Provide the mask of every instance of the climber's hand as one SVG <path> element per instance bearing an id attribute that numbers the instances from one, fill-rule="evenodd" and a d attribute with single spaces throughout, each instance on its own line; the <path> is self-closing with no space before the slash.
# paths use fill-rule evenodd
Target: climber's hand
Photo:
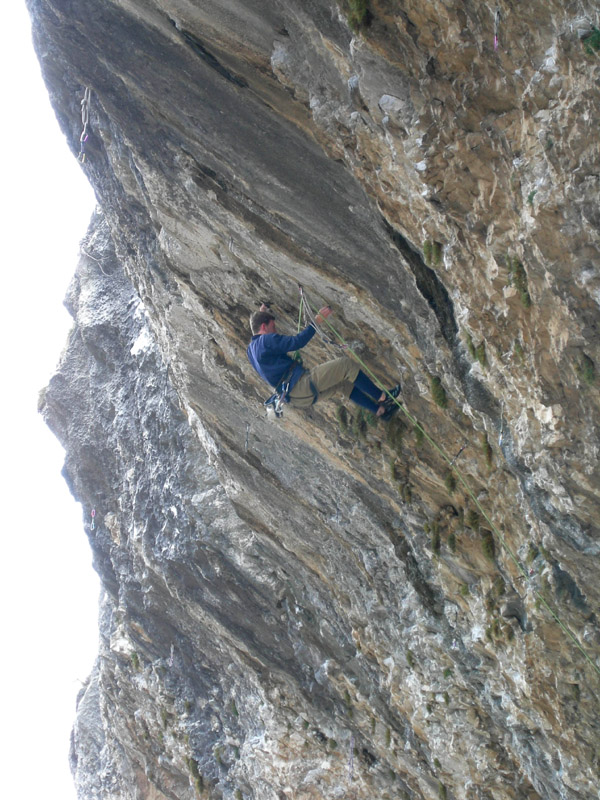
<path id="1" fill-rule="evenodd" d="M 332 309 L 328 306 L 324 306 L 326 307 L 321 308 L 318 313 L 316 317 L 316 323 L 320 324 L 328 317 L 332 314 Z"/>

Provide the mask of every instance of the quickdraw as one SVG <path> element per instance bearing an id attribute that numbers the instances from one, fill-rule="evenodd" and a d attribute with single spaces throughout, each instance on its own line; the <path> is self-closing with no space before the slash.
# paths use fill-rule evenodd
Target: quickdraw
<path id="1" fill-rule="evenodd" d="M 91 91 L 89 87 L 86 87 L 83 98 L 81 102 L 82 131 L 80 137 L 80 150 L 78 160 L 82 163 L 84 163 L 86 158 L 85 151 L 85 144 L 88 139 L 89 110 L 90 105 Z"/>
<path id="2" fill-rule="evenodd" d="M 264 404 L 269 418 L 281 418 L 283 415 L 283 411 L 289 389 L 289 379 L 286 383 L 280 384 L 280 388 L 265 401 Z"/>

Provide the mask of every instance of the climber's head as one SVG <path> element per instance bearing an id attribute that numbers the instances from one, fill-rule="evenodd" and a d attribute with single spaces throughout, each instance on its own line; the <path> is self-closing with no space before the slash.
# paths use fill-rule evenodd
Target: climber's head
<path id="1" fill-rule="evenodd" d="M 275 333 L 275 318 L 273 314 L 268 311 L 261 310 L 253 313 L 250 318 L 250 326 L 253 335 L 268 333 Z"/>

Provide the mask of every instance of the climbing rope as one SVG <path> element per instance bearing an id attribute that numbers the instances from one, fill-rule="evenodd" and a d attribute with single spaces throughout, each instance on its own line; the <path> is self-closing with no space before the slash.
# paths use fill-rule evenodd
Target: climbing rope
<path id="1" fill-rule="evenodd" d="M 316 321 L 316 317 L 311 308 L 311 305 L 307 297 L 305 301 L 305 291 L 303 286 L 299 284 L 300 299 L 300 309 L 304 312 L 305 316 L 315 329 L 320 338 L 325 344 L 337 349 L 348 350 L 348 346 L 344 341 L 340 344 L 326 336 L 321 327 Z M 300 332 L 300 326 L 298 330 Z"/>
<path id="2" fill-rule="evenodd" d="M 525 580 L 529 580 L 529 574 L 477 498 L 460 469 L 456 466 L 455 462 L 462 449 L 455 458 L 451 459 L 397 398 L 388 391 L 355 351 L 348 344 L 330 321 L 328 317 L 325 322 L 332 334 L 354 358 L 363 370 L 373 381 L 398 407 L 415 428 L 419 431 L 454 473 L 473 503 L 507 552 L 520 574 Z M 565 634 L 570 639 L 594 670 L 600 676 L 600 668 L 592 659 L 575 635 L 549 604 L 542 594 L 535 587 L 530 586 L 539 603 L 543 606 Z M 303 292 L 306 307 L 310 305 Z M 317 312 L 313 307 L 312 312 Z"/>
<path id="3" fill-rule="evenodd" d="M 90 88 L 86 87 L 83 98 L 81 102 L 82 131 L 80 137 L 80 150 L 78 160 L 82 163 L 84 163 L 86 158 L 85 149 L 85 144 L 88 139 L 88 133 L 89 115 L 91 92 Z"/>

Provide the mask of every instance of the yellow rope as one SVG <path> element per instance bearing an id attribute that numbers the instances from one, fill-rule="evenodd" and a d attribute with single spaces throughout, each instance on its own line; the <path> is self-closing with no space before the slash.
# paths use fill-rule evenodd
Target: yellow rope
<path id="1" fill-rule="evenodd" d="M 388 397 L 393 400 L 409 421 L 422 433 L 424 437 L 454 472 L 456 476 L 481 514 L 497 537 L 524 578 L 528 579 L 528 573 L 478 500 L 462 473 L 459 469 L 421 425 L 396 398 L 392 396 L 379 380 L 338 332 L 328 318 L 325 318 L 325 322 L 333 334 L 355 359 L 363 370 Z M 551 607 L 543 596 L 536 588 L 532 587 L 534 594 L 567 636 L 569 637 L 596 672 L 600 675 L 600 667 L 595 663 L 574 634 Z M 307 298 L 305 302 L 310 305 Z"/>

